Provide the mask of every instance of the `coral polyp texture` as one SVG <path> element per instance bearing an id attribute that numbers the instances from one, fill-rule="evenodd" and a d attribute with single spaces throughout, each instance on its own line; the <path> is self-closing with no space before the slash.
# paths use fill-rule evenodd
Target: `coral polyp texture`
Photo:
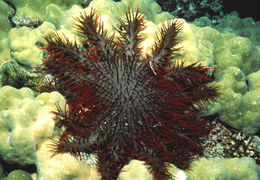
<path id="1" fill-rule="evenodd" d="M 203 149 L 200 145 L 202 138 L 208 135 L 211 128 L 206 122 L 196 118 L 197 113 L 218 96 L 218 88 L 214 85 L 212 75 L 209 75 L 210 68 L 203 66 L 199 63 L 195 63 L 185 66 L 183 61 L 174 61 L 176 53 L 181 49 L 177 47 L 180 41 L 179 34 L 183 24 L 178 20 L 169 20 L 159 29 L 156 42 L 153 46 L 151 55 L 141 56 L 142 48 L 139 43 L 143 40 L 141 34 L 145 27 L 145 15 L 139 13 L 138 9 L 135 11 L 127 10 L 125 19 L 118 18 L 122 26 L 114 30 L 120 35 L 108 37 L 101 21 L 94 8 L 88 14 L 84 12 L 76 19 L 75 27 L 84 40 L 80 42 L 71 41 L 64 35 L 54 33 L 45 37 L 47 43 L 43 46 L 46 56 L 41 71 L 50 77 L 45 85 L 41 87 L 42 91 L 51 91 L 55 90 L 61 93 L 67 101 L 67 107 L 63 110 L 58 104 L 55 120 L 58 126 L 65 126 L 65 130 L 60 135 L 59 140 L 52 140 L 53 155 L 65 153 L 69 153 L 81 159 L 88 153 L 93 153 L 97 155 L 97 168 L 103 180 L 117 179 L 121 169 L 133 159 L 142 160 L 148 165 L 150 171 L 155 179 L 161 179 L 172 178 L 167 169 L 171 163 L 182 169 L 188 169 L 190 161 L 197 155 L 202 155 Z"/>

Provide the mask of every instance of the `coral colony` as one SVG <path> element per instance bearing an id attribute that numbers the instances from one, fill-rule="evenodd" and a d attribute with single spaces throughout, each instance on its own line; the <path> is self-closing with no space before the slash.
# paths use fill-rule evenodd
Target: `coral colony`
<path id="1" fill-rule="evenodd" d="M 42 87 L 42 91 L 58 91 L 66 98 L 68 106 L 64 110 L 58 105 L 58 110 L 54 112 L 56 116 L 55 120 L 58 125 L 66 127 L 59 140 L 52 143 L 54 154 L 69 153 L 81 159 L 83 154 L 93 153 L 97 154 L 97 168 L 103 180 L 110 180 L 117 179 L 121 169 L 133 159 L 143 160 L 148 166 L 155 179 L 162 179 L 173 178 L 166 169 L 171 163 L 182 169 L 188 169 L 190 161 L 197 155 L 202 155 L 203 148 L 199 145 L 203 137 L 207 136 L 211 128 L 207 123 L 196 118 L 196 114 L 207 104 L 218 96 L 217 87 L 213 85 L 207 85 L 214 80 L 209 75 L 210 68 L 205 67 L 198 63 L 191 64 L 185 67 L 183 62 L 172 62 L 177 51 L 176 45 L 180 42 L 177 37 L 183 24 L 176 20 L 170 20 L 162 26 L 158 32 L 156 41 L 153 46 L 151 55 L 141 56 L 142 49 L 139 43 L 143 40 L 139 33 L 145 28 L 144 21 L 145 16 L 137 11 L 126 11 L 126 19 L 119 18 L 122 27 L 114 29 L 119 33 L 119 37 L 112 36 L 108 37 L 99 17 L 93 8 L 89 14 L 83 13 L 77 19 L 76 30 L 86 39 L 80 43 L 71 42 L 64 36 L 57 33 L 45 37 L 47 44 L 42 46 L 46 54 L 41 71 L 47 75 L 54 76 Z"/>

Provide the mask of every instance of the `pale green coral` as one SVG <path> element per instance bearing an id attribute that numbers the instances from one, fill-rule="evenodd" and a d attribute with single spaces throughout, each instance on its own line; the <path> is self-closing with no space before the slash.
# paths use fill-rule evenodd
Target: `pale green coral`
<path id="1" fill-rule="evenodd" d="M 6 39 L 9 30 L 11 29 L 11 26 L 8 20 L 8 16 L 11 11 L 11 9 L 4 1 L 0 1 L 0 25 L 1 23 L 0 30 L 0 67 L 4 61 L 10 58 L 9 51 L 7 43 L 7 37 Z"/>
<path id="2" fill-rule="evenodd" d="M 216 68 L 216 74 L 230 66 L 234 66 L 237 67 L 247 74 L 257 71 L 260 67 L 260 57 L 258 47 L 251 42 L 248 38 L 240 37 L 237 36 L 233 33 L 221 33 L 213 28 L 207 27 L 200 28 L 192 25 L 192 29 L 199 49 L 199 53 L 201 54 L 201 58 L 205 59 L 206 58 L 217 65 Z"/>
<path id="3" fill-rule="evenodd" d="M 68 154 L 64 155 L 58 155 L 52 158 L 51 157 L 52 153 L 49 144 L 51 144 L 50 138 L 57 138 L 55 131 L 55 123 L 53 119 L 54 115 L 51 111 L 56 110 L 56 104 L 58 103 L 62 109 L 65 104 L 65 100 L 58 92 L 46 93 L 42 93 L 35 98 L 31 89 L 25 88 L 17 89 L 10 86 L 5 86 L 0 89 L 0 158 L 10 163 L 16 163 L 22 165 L 33 164 L 37 164 L 37 179 L 41 180 L 52 179 L 54 176 L 56 180 L 69 180 L 73 177 L 76 179 L 83 179 L 87 177 L 94 179 L 99 179 L 96 170 L 91 166 L 78 160 L 74 157 Z"/>
<path id="4" fill-rule="evenodd" d="M 244 157 L 242 158 L 220 159 L 214 159 L 208 160 L 205 158 L 192 162 L 192 168 L 189 172 L 191 180 L 232 180 L 230 179 L 239 180 L 259 180 L 260 176 L 260 168 L 252 158 Z"/>
<path id="5" fill-rule="evenodd" d="M 249 89 L 252 91 L 259 90 L 260 88 L 260 80 L 259 82 L 260 78 L 260 70 L 256 71 L 258 72 L 250 73 L 252 74 L 248 75 L 248 81 Z"/>
<path id="6" fill-rule="evenodd" d="M 147 15 L 147 19 L 150 21 L 154 21 L 155 16 L 159 14 L 162 11 L 160 6 L 157 4 L 155 0 L 122 0 L 121 2 L 125 4 L 125 5 L 130 7 L 131 9 L 135 9 L 140 8 L 140 12 L 143 13 L 145 13 Z M 171 16 L 170 14 L 165 15 L 168 16 L 166 15 Z M 158 23 L 157 21 L 156 23 Z"/>
<path id="7" fill-rule="evenodd" d="M 137 160 L 131 160 L 128 165 L 125 165 L 121 171 L 121 172 L 119 175 L 118 180 L 153 180 L 153 177 L 151 173 L 150 173 L 147 165 L 145 165 L 145 162 Z M 181 170 L 172 165 L 169 165 L 168 169 L 169 173 L 173 175 L 172 177 L 175 177 L 176 180 L 189 180 L 189 178 L 188 174 L 184 173 L 185 172 Z"/>
<path id="8" fill-rule="evenodd" d="M 31 175 L 25 171 L 21 170 L 15 170 L 11 172 L 10 172 L 6 178 L 4 179 L 7 180 L 32 180 Z"/>
<path id="9" fill-rule="evenodd" d="M 40 145 L 41 142 L 45 139 L 52 137 L 54 133 L 54 122 L 52 119 L 53 115 L 50 111 L 55 109 L 55 103 L 59 102 L 64 105 L 64 99 L 61 95 L 56 92 L 48 93 L 44 93 L 36 97 L 34 97 L 33 91 L 28 88 L 17 89 L 10 86 L 5 86 L 0 89 L 0 157 L 10 163 L 17 163 L 23 165 L 30 164 L 34 164 L 36 160 L 36 145 Z"/>
<path id="10" fill-rule="evenodd" d="M 51 158 L 52 154 L 50 146 L 47 145 L 51 143 L 53 143 L 49 140 L 45 140 L 39 148 L 37 152 L 37 163 L 36 161 L 37 169 L 37 180 L 44 180 L 51 179 L 55 178 L 55 180 L 72 180 L 70 179 L 81 180 L 87 179 L 94 180 L 99 180 L 100 176 L 97 172 L 96 168 L 95 168 L 89 164 L 87 164 L 83 161 L 80 161 L 71 155 L 67 153 L 65 154 L 59 154 Z M 46 130 L 48 128 L 54 128 L 49 126 L 45 126 Z"/>
<path id="11" fill-rule="evenodd" d="M 203 64 L 210 65 L 212 68 L 214 64 L 216 69 L 215 75 L 217 83 L 220 87 L 220 92 L 221 96 L 217 100 L 213 106 L 209 106 L 208 115 L 218 112 L 220 115 L 220 120 L 228 124 L 233 127 L 252 134 L 257 132 L 260 128 L 260 104 L 258 104 L 259 98 L 259 88 L 257 89 L 248 88 L 246 81 L 256 71 L 260 68 L 260 55 L 258 47 L 247 38 L 237 36 L 233 33 L 221 33 L 213 28 L 207 27 L 200 28 L 194 25 L 190 25 L 192 30 L 189 35 L 190 37 L 194 36 L 189 42 L 197 42 L 188 46 L 187 47 L 188 42 L 184 44 L 184 53 L 186 48 L 189 49 L 194 49 L 196 59 L 201 59 Z M 252 81 L 251 86 L 256 86 L 258 83 L 256 79 L 260 80 L 258 76 L 254 76 L 255 81 Z M 189 61 L 185 56 L 185 60 Z M 250 100 L 255 99 L 255 102 Z"/>
<path id="12" fill-rule="evenodd" d="M 152 175 L 149 172 L 147 166 L 146 168 L 143 161 L 133 160 L 127 165 L 125 165 L 120 174 L 118 178 L 118 180 L 129 180 L 133 179 L 138 180 L 150 180 L 152 179 Z"/>
<path id="13" fill-rule="evenodd" d="M 248 17 L 243 19 L 240 19 L 238 15 L 234 13 L 232 13 L 227 15 L 221 20 L 219 25 L 217 25 L 217 29 L 221 31 L 222 32 L 230 32 L 234 33 L 238 36 L 249 38 L 252 43 L 258 46 L 259 44 L 260 46 L 260 21 L 256 22 L 254 21 L 252 17 Z"/>
<path id="14" fill-rule="evenodd" d="M 15 6 L 17 10 L 16 15 L 16 16 L 21 18 L 25 17 L 29 17 L 33 19 L 35 19 L 48 20 L 45 18 L 49 16 L 48 6 L 51 4 L 54 4 L 60 7 L 61 10 L 64 11 L 70 8 L 74 4 L 84 4 L 84 0 L 44 0 L 46 1 L 38 0 L 33 0 L 35 1 L 27 0 L 10 0 Z"/>
<path id="15" fill-rule="evenodd" d="M 40 0 L 10 0 L 11 3 L 13 3 L 17 10 L 13 20 L 18 22 L 22 22 L 29 19 L 32 21 L 40 20 L 41 21 L 49 21 L 59 29 L 63 19 L 67 18 L 63 16 L 61 12 L 66 10 L 70 8 L 74 4 L 84 4 L 85 0 L 48 0 L 44 1 Z M 0 32 L 0 67 L 4 61 L 10 59 L 10 50 L 8 47 L 10 45 L 10 37 L 8 41 L 7 36 L 8 32 L 11 28 L 11 25 L 7 17 L 15 11 L 9 7 L 4 1 L 0 1 L 0 25 L 1 23 Z M 30 38 L 30 42 L 26 42 L 27 39 L 25 38 L 12 39 L 20 48 L 19 52 L 13 52 L 15 57 L 16 58 L 23 62 L 27 65 L 28 61 L 30 61 L 29 65 L 31 66 L 35 65 L 36 59 L 37 58 L 33 59 L 38 55 L 38 53 L 34 54 L 30 53 L 30 48 L 34 48 L 32 50 L 36 51 L 36 47 L 33 42 L 33 37 L 28 37 L 26 38 Z M 22 34 L 26 37 L 29 32 L 29 30 L 26 31 L 24 26 L 21 30 L 26 34 Z M 18 47 L 10 47 L 11 49 L 14 48 L 15 50 L 16 51 Z M 28 45 L 29 43 L 33 43 L 33 46 Z M 24 52 L 20 52 L 22 47 Z M 37 38 L 41 38 L 39 35 Z M 34 57 L 30 57 L 31 54 Z M 42 58 L 39 55 L 38 58 Z M 25 48 L 28 49 L 26 52 Z M 14 28 L 18 31 L 20 30 Z"/>
<path id="16" fill-rule="evenodd" d="M 43 36 L 49 34 L 47 33 L 53 32 L 55 28 L 51 23 L 45 22 L 39 28 L 35 29 L 31 29 L 27 27 L 15 28 L 14 28 L 9 31 L 8 38 L 8 43 L 10 47 L 11 53 L 11 54 L 15 60 L 16 60 L 21 64 L 31 68 L 37 65 L 42 63 L 42 59 L 43 53 L 41 49 L 39 48 L 39 44 L 45 42 Z"/>

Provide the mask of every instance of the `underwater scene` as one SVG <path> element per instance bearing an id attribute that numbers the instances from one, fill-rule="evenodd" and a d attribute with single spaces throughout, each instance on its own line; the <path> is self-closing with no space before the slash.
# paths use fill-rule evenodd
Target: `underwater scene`
<path id="1" fill-rule="evenodd" d="M 260 180 L 260 13 L 254 11 L 260 4 L 257 0 L 171 0 L 0 0 L 0 180 L 228 180 Z"/>

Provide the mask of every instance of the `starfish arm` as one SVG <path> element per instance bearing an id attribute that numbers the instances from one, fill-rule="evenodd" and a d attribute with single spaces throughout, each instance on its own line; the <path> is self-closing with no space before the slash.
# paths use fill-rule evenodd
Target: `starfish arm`
<path id="1" fill-rule="evenodd" d="M 98 145 L 96 143 L 90 144 L 88 140 L 88 139 L 83 138 L 79 138 L 67 136 L 62 138 L 59 141 L 52 139 L 51 145 L 50 143 L 49 146 L 50 147 L 52 152 L 53 152 L 52 156 L 54 156 L 58 154 L 70 153 L 72 155 L 81 159 L 83 158 L 83 154 L 92 153 L 94 152 L 94 149 L 96 149 Z"/>
<path id="2" fill-rule="evenodd" d="M 182 62 L 175 62 L 167 75 L 168 76 L 172 79 L 177 82 L 185 82 L 188 86 L 197 87 L 203 84 L 206 84 L 211 82 L 215 79 L 212 78 L 208 75 L 210 70 L 210 68 L 203 66 L 198 62 L 193 63 L 187 66 L 184 66 L 184 61 L 180 61 Z"/>
<path id="3" fill-rule="evenodd" d="M 131 157 L 131 151 L 129 151 L 130 148 L 125 146 L 121 146 L 118 148 L 115 147 L 115 144 L 112 144 L 111 147 L 109 145 L 105 145 L 103 149 L 102 147 L 99 151 L 98 155 L 98 159 L 97 168 L 101 175 L 101 180 L 116 180 L 122 168 L 129 163 L 129 157 Z"/>
<path id="4" fill-rule="evenodd" d="M 140 13 L 138 8 L 135 13 L 134 11 L 131 12 L 129 8 L 127 13 L 126 11 L 126 19 L 124 20 L 120 18 L 118 18 L 120 23 L 121 23 L 121 29 L 115 29 L 118 31 L 120 35 L 119 41 L 122 45 L 121 44 L 121 49 L 124 54 L 127 61 L 137 61 L 140 55 L 140 50 L 142 49 L 138 46 L 142 39 L 141 35 L 140 37 L 140 32 L 145 28 L 144 21 L 145 15 Z"/>
<path id="5" fill-rule="evenodd" d="M 197 62 L 192 64 L 185 67 L 184 68 L 184 63 L 183 61 L 180 63 L 175 63 L 168 72 L 164 74 L 164 78 L 167 79 L 177 87 L 178 87 L 178 84 L 182 84 L 181 90 L 179 94 L 177 90 L 176 95 L 184 100 L 186 105 L 190 106 L 197 103 L 197 105 L 202 106 L 204 102 L 204 104 L 209 104 L 211 99 L 212 100 L 216 100 L 216 99 L 219 95 L 218 91 L 219 87 L 211 82 L 215 80 L 208 75 L 210 68 L 203 66 Z M 209 85 L 208 84 L 208 83 L 212 83 L 213 84 Z"/>
<path id="6" fill-rule="evenodd" d="M 206 105 L 210 104 L 211 101 L 216 101 L 216 100 L 219 95 L 218 91 L 219 87 L 215 84 L 207 86 L 208 85 L 203 85 L 197 88 L 193 88 L 192 92 L 191 90 L 184 91 L 182 94 L 184 97 L 189 97 L 190 101 L 192 104 L 196 104 L 202 108 L 203 107 Z"/>
<path id="7" fill-rule="evenodd" d="M 89 48 L 90 48 L 100 55 L 99 59 L 103 57 L 104 58 L 108 60 L 109 59 L 115 55 L 115 49 L 116 44 L 113 40 L 115 36 L 111 36 L 110 38 L 105 37 L 107 36 L 107 32 L 104 28 L 104 24 L 101 22 L 100 17 L 96 14 L 96 10 L 92 8 L 89 14 L 85 12 L 83 13 L 78 17 L 74 19 L 79 23 L 75 25 L 75 27 L 81 35 L 85 38 L 87 37 L 86 41 L 82 41 L 84 47 Z"/>
<path id="8" fill-rule="evenodd" d="M 64 63 L 64 61 L 67 63 L 84 63 L 85 58 L 86 60 L 85 52 L 83 52 L 81 47 L 77 45 L 76 39 L 74 42 L 72 42 L 64 35 L 60 35 L 56 32 L 57 33 L 50 34 L 44 37 L 45 41 L 46 39 L 47 44 L 42 46 L 42 49 L 49 53 L 50 56 L 48 58 L 49 61 L 53 61 L 61 63 Z M 53 65 L 54 65 L 54 63 L 50 63 Z"/>
<path id="9" fill-rule="evenodd" d="M 138 160 L 141 160 L 145 162 L 145 165 L 148 165 L 149 172 L 152 174 L 153 174 L 153 178 L 156 179 L 160 180 L 163 179 L 172 179 L 172 178 L 171 174 L 167 170 L 169 159 L 170 154 L 174 154 L 165 149 L 165 146 L 160 141 L 156 142 L 153 141 L 148 144 L 141 149 L 139 149 L 140 157 L 139 155 Z"/>
<path id="10" fill-rule="evenodd" d="M 162 26 L 156 34 L 157 38 L 152 50 L 152 56 L 147 60 L 151 61 L 153 69 L 154 69 L 156 73 L 157 70 L 166 70 L 166 66 L 167 68 L 169 66 L 171 62 L 170 61 L 175 58 L 172 53 L 176 53 L 180 48 L 175 47 L 180 43 L 180 41 L 177 36 L 181 30 L 182 28 L 183 23 L 179 22 L 179 20 L 170 20 L 165 23 L 162 24 Z"/>
<path id="11" fill-rule="evenodd" d="M 48 44 L 42 45 L 42 49 L 49 54 L 49 56 L 45 56 L 43 61 L 42 68 L 39 70 L 46 75 L 51 75 L 49 76 L 45 76 L 45 81 L 46 79 L 47 84 L 41 87 L 41 91 L 46 91 L 51 90 L 55 90 L 61 92 L 65 95 L 71 93 L 71 88 L 75 86 L 79 82 L 80 72 L 87 71 L 87 67 L 84 64 L 87 58 L 86 52 L 76 42 L 72 42 L 64 35 L 59 35 L 57 32 L 44 37 Z M 82 69 L 79 71 L 79 67 Z"/>

